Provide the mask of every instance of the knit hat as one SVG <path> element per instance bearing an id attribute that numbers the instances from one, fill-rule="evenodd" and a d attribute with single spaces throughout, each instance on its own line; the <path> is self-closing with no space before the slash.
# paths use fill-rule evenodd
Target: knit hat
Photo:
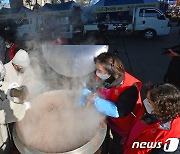
<path id="1" fill-rule="evenodd" d="M 16 65 L 24 67 L 28 67 L 30 64 L 30 59 L 28 53 L 24 50 L 20 49 L 15 55 L 13 59 L 12 58 L 12 63 Z"/>

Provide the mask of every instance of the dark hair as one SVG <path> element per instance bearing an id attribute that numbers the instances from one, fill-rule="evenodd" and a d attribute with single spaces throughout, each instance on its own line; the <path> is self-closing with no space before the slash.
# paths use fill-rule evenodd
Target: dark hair
<path id="1" fill-rule="evenodd" d="M 170 121 L 174 119 L 180 115 L 180 91 L 174 86 L 170 84 L 164 83 L 166 84 L 153 84 L 148 87 L 147 92 L 150 92 L 150 99 L 154 104 L 154 110 L 153 112 L 158 120 L 161 121 Z"/>
<path id="2" fill-rule="evenodd" d="M 94 58 L 95 65 L 97 63 L 104 64 L 105 68 L 105 69 L 110 75 L 121 77 L 125 72 L 124 66 L 121 61 L 115 54 L 111 53 L 107 52 L 109 53 L 102 53 L 98 56 Z"/>
<path id="3" fill-rule="evenodd" d="M 11 38 L 6 38 L 5 37 L 4 42 L 13 43 L 14 43 L 13 39 Z"/>

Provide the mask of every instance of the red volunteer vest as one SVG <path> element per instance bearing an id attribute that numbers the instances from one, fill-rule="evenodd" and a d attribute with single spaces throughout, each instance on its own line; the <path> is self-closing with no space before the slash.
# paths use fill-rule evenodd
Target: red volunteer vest
<path id="1" fill-rule="evenodd" d="M 113 87 L 109 89 L 103 89 L 99 88 L 98 92 L 102 97 L 115 103 L 116 103 L 119 96 L 123 91 L 130 87 L 134 84 L 136 84 L 139 93 L 139 97 L 137 102 L 134 108 L 133 113 L 133 114 L 131 113 L 127 115 L 124 117 L 115 118 L 109 117 L 108 119 L 108 123 L 111 128 L 112 129 L 123 137 L 126 137 L 130 131 L 134 123 L 137 116 L 139 117 L 143 114 L 140 114 L 139 112 L 142 108 L 142 103 L 140 95 L 140 90 L 142 85 L 141 81 L 137 80 L 137 79 L 126 72 L 125 75 L 123 82 L 123 84 L 118 87 Z"/>
<path id="2" fill-rule="evenodd" d="M 159 128 L 160 122 L 156 123 L 149 125 L 148 125 L 144 123 L 139 119 L 140 120 L 137 120 L 130 133 L 128 139 L 124 145 L 124 154 L 149 154 L 152 152 L 152 148 L 132 148 L 133 143 L 136 142 L 151 142 L 153 143 L 158 142 L 162 142 L 162 146 L 164 145 L 166 140 L 169 138 L 180 138 L 180 118 L 177 118 L 173 120 L 170 127 L 170 130 L 166 130 Z"/>
<path id="3" fill-rule="evenodd" d="M 12 60 L 15 55 L 15 51 L 17 47 L 15 43 L 9 50 L 9 54 L 10 58 L 9 56 L 10 60 Z"/>

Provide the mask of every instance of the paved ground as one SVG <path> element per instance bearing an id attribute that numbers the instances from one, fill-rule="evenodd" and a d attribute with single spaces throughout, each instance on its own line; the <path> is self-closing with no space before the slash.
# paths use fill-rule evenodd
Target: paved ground
<path id="1" fill-rule="evenodd" d="M 152 40 L 145 40 L 139 37 L 135 36 L 120 36 L 116 39 L 110 40 L 110 50 L 113 51 L 114 49 L 118 49 L 119 53 L 118 54 L 120 58 L 123 62 L 126 68 L 126 70 L 135 76 L 139 79 L 144 83 L 151 82 L 161 82 L 163 81 L 163 77 L 167 69 L 169 62 L 171 58 L 167 55 L 162 55 L 162 49 L 160 48 L 169 47 L 175 45 L 180 42 L 179 27 L 175 27 L 175 24 L 171 29 L 170 35 L 161 37 L 158 37 Z"/>

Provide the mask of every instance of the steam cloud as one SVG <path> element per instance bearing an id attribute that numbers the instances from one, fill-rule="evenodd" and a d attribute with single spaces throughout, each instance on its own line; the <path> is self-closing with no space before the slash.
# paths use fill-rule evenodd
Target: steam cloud
<path id="1" fill-rule="evenodd" d="M 61 90 L 59 91 L 53 91 L 42 94 L 37 97 L 31 101 L 32 109 L 27 112 L 25 117 L 22 121 L 18 123 L 17 127 L 17 131 L 22 141 L 27 145 L 39 151 L 46 152 L 65 152 L 73 150 L 85 144 L 94 137 L 99 128 L 101 122 L 105 117 L 95 109 L 93 105 L 89 106 L 89 108 L 85 111 L 80 107 L 79 107 L 77 103 L 79 94 L 77 92 L 65 90 Z"/>
<path id="2" fill-rule="evenodd" d="M 89 77 L 75 78 L 68 78 L 58 74 L 52 70 L 46 62 L 42 55 L 41 49 L 35 42 L 30 51 L 31 62 L 32 60 L 31 66 L 25 73 L 29 74 L 32 79 L 24 83 L 28 87 L 30 94 L 28 99 L 31 103 L 32 108 L 27 111 L 25 116 L 23 120 L 17 123 L 16 130 L 21 140 L 28 146 L 39 151 L 44 152 L 50 153 L 61 152 L 65 152 L 73 150 L 85 144 L 94 137 L 100 126 L 100 124 L 105 118 L 105 116 L 99 113 L 95 108 L 92 103 L 85 112 L 78 104 L 82 87 L 82 82 L 86 83 Z M 65 69 L 67 69 L 65 65 Z"/>

